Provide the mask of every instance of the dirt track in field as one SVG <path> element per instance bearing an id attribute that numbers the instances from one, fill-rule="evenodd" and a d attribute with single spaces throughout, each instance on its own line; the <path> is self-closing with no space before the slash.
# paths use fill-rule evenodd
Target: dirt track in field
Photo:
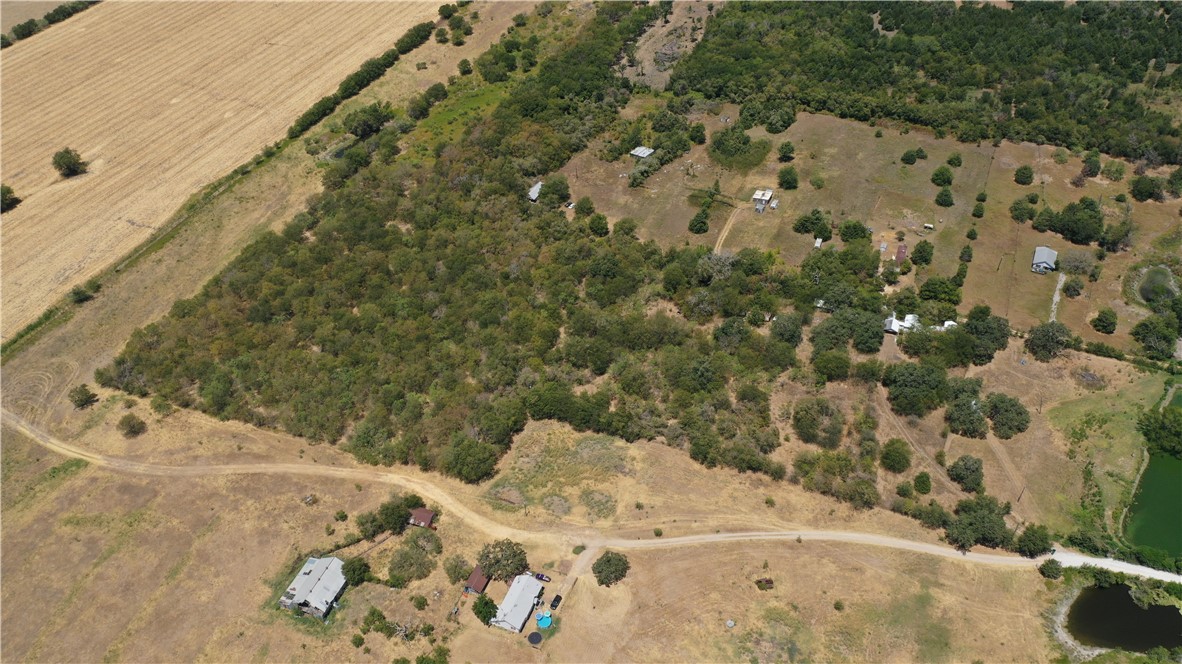
<path id="1" fill-rule="evenodd" d="M 434 18 L 438 2 L 346 2 L 244 3 L 224 2 L 126 3 L 106 2 L 4 51 L 2 94 L 3 179 L 24 202 L 5 216 L 2 227 L 3 300 L 0 336 L 7 338 L 38 316 L 50 303 L 147 238 L 195 191 L 251 158 L 265 146 L 281 138 L 290 122 L 365 60 L 387 50 L 411 24 Z M 51 167 L 52 154 L 66 145 L 77 150 L 91 163 L 90 173 L 63 181 Z"/>

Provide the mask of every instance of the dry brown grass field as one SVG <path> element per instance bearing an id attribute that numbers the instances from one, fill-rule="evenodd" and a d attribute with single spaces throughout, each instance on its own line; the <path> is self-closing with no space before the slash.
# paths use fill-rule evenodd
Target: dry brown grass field
<path id="1" fill-rule="evenodd" d="M 8 33 L 14 25 L 32 19 L 38 19 L 61 3 L 54 0 L 6 0 L 0 3 L 0 32 Z"/>
<path id="2" fill-rule="evenodd" d="M 6 338 L 37 317 L 53 300 L 99 271 L 149 236 L 192 194 L 280 138 L 292 120 L 368 58 L 384 52 L 411 24 L 435 18 L 436 2 L 310 2 L 276 3 L 185 2 L 177 3 L 104 3 L 4 51 L 3 85 L 4 180 L 25 201 L 3 219 L 3 321 L 0 333 Z M 75 149 L 91 164 L 89 173 L 66 181 L 50 166 L 52 154 L 66 145 Z"/>

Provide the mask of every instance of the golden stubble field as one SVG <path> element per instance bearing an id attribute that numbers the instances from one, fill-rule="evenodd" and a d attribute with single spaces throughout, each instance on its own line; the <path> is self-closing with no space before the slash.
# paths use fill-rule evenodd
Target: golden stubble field
<path id="1" fill-rule="evenodd" d="M 2 228 L 3 304 L 0 332 L 6 339 L 38 316 L 52 301 L 98 272 L 152 234 L 192 194 L 282 137 L 290 122 L 367 59 L 383 53 L 412 24 L 436 18 L 437 2 L 181 2 L 177 3 L 104 3 L 4 51 L 2 88 L 3 179 L 24 202 L 5 216 Z M 66 145 L 79 151 L 91 165 L 89 173 L 66 181 L 51 166 L 52 154 Z"/>

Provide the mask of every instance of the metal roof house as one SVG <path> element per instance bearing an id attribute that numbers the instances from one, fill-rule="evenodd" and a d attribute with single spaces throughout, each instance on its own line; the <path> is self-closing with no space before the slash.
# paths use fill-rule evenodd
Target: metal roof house
<path id="1" fill-rule="evenodd" d="M 543 183 L 539 181 L 530 188 L 528 192 L 528 197 L 531 202 L 537 202 L 538 198 L 539 198 Z"/>
<path id="2" fill-rule="evenodd" d="M 324 620 L 347 585 L 343 574 L 343 563 L 340 559 L 333 557 L 318 558 L 310 557 L 278 601 L 281 608 L 288 609 L 298 608 L 305 613 Z"/>
<path id="3" fill-rule="evenodd" d="M 1032 272 L 1043 274 L 1056 269 L 1055 265 L 1057 260 L 1057 252 L 1045 246 L 1038 246 L 1035 250 L 1032 262 Z"/>
<path id="4" fill-rule="evenodd" d="M 640 159 L 648 157 L 654 153 L 655 149 L 644 146 L 639 146 L 630 151 L 630 155 Z"/>
<path id="5" fill-rule="evenodd" d="M 488 624 L 513 632 L 520 632 L 531 617 L 532 612 L 544 590 L 542 583 L 531 575 L 523 574 L 515 577 L 504 600 L 499 604 L 496 616 Z"/>

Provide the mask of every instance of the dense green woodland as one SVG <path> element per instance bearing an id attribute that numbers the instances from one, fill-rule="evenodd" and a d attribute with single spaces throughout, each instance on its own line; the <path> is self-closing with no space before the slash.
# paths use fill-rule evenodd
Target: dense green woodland
<path id="1" fill-rule="evenodd" d="M 1114 155 L 1153 162 L 1182 163 L 1182 131 L 1166 114 L 1148 109 L 1133 84 L 1182 89 L 1182 68 L 1164 76 L 1165 65 L 1182 63 L 1182 24 L 1177 3 L 1078 3 L 1069 7 L 1055 3 L 1017 2 L 1011 10 L 966 3 L 958 9 L 951 3 L 741 3 L 729 3 L 708 23 L 703 41 L 676 66 L 669 88 L 680 94 L 690 90 L 743 105 L 742 121 L 748 126 L 767 123 L 770 131 L 783 128 L 782 114 L 797 109 L 828 112 L 864 121 L 889 118 L 949 131 L 965 142 L 1004 138 L 1097 149 Z M 895 33 L 891 37 L 873 29 L 876 12 L 883 31 Z"/>

